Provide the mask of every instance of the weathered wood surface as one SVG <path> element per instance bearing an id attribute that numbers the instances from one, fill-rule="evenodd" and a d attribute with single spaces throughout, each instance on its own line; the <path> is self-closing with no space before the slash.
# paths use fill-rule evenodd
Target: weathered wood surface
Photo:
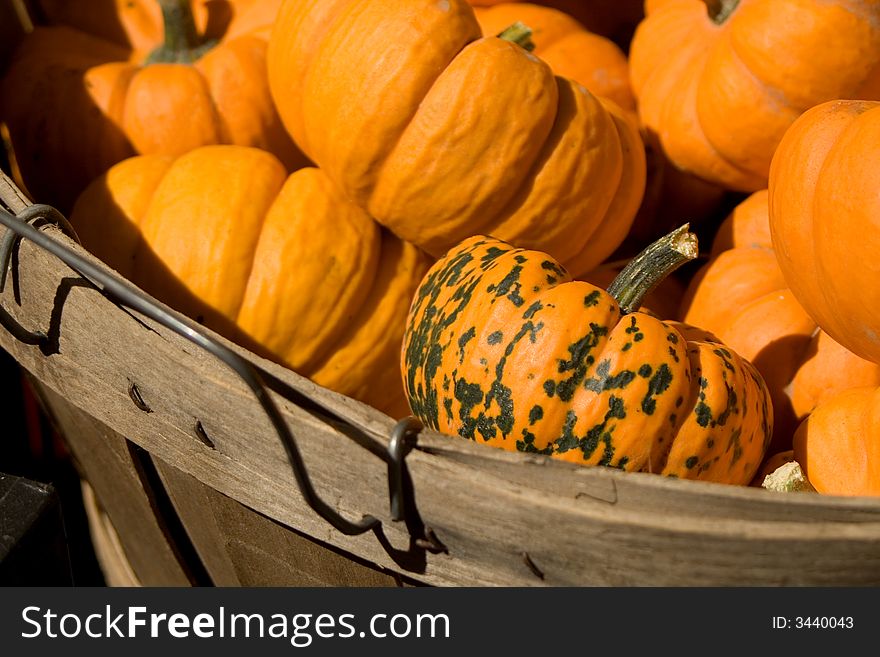
<path id="1" fill-rule="evenodd" d="M 143 586 L 189 586 L 193 581 L 190 566 L 177 550 L 174 540 L 162 514 L 157 509 L 156 493 L 144 475 L 139 459 L 132 453 L 133 447 L 126 439 L 95 420 L 93 416 L 80 410 L 52 391 L 37 384 L 37 389 L 43 403 L 59 426 L 63 428 L 66 442 L 101 511 L 100 517 L 105 517 L 118 532 L 119 547 Z M 93 529 L 102 529 L 104 539 L 110 538 L 106 527 L 97 526 Z M 105 540 L 104 547 L 115 547 Z"/>
<path id="2" fill-rule="evenodd" d="M 318 387 L 294 373 L 231 346 L 291 389 L 284 396 L 271 392 L 297 438 L 318 494 L 352 520 L 369 513 L 383 520 L 381 533 L 349 537 L 335 530 L 304 503 L 276 435 L 249 390 L 227 368 L 183 338 L 116 305 L 49 254 L 30 243 L 22 243 L 12 282 L 0 301 L 26 328 L 49 330 L 50 349 L 24 345 L 2 330 L 0 342 L 37 379 L 102 423 L 198 481 L 280 523 L 377 566 L 433 585 L 880 585 L 880 500 L 780 493 L 575 466 L 494 450 L 430 432 L 419 435 L 419 447 L 407 457 L 421 517 L 449 550 L 435 555 L 412 547 L 405 528 L 389 520 L 386 464 L 346 435 L 358 431 L 385 444 L 395 421 L 368 407 Z M 136 409 L 127 391 L 136 382 L 151 412 Z M 200 420 L 214 447 L 201 441 L 194 427 Z M 297 394 L 315 401 L 328 412 L 314 409 Z M 329 410 L 344 418 L 345 426 L 329 419 Z M 3 196 L 11 206 L 17 202 L 8 193 Z M 55 238 L 70 242 L 50 227 Z"/>
<path id="3" fill-rule="evenodd" d="M 397 574 L 382 572 L 320 545 L 292 530 L 255 512 L 168 464 L 156 458 L 156 466 L 182 520 L 214 584 L 220 586 L 295 586 L 304 587 L 329 586 L 385 587 L 399 585 Z"/>
<path id="4" fill-rule="evenodd" d="M 104 576 L 106 586 L 115 587 L 141 587 L 143 583 L 135 572 L 124 549 L 120 538 L 114 526 L 96 498 L 94 491 L 88 481 L 82 481 L 82 495 L 93 547 Z"/>

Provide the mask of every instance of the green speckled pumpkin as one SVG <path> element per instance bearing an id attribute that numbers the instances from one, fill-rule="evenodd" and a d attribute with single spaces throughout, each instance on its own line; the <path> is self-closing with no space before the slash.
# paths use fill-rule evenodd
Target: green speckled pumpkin
<path id="1" fill-rule="evenodd" d="M 494 238 L 476 235 L 453 248 L 428 271 L 411 305 L 402 351 L 402 372 L 411 410 L 423 423 L 436 430 L 505 449 L 544 454 L 571 462 L 736 484 L 748 484 L 762 460 L 772 433 L 772 406 L 764 383 L 754 366 L 702 330 L 624 309 L 636 308 L 645 290 L 624 280 L 627 269 L 607 291 L 571 277 L 556 261 L 543 252 L 519 249 Z"/>

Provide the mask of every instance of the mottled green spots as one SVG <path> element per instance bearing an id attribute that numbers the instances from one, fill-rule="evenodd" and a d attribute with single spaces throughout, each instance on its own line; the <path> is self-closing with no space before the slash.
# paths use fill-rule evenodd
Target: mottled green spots
<path id="1" fill-rule="evenodd" d="M 606 416 L 606 420 L 611 418 L 624 419 L 626 416 L 626 410 L 624 401 L 622 398 L 611 395 L 609 398 L 609 410 Z"/>
<path id="2" fill-rule="evenodd" d="M 507 297 L 515 306 L 519 307 L 524 304 L 524 300 L 520 294 L 521 286 L 519 279 L 521 273 L 523 269 L 521 265 L 515 265 L 510 271 L 497 285 L 492 284 L 487 287 L 487 292 L 494 293 L 496 298 Z"/>
<path id="3" fill-rule="evenodd" d="M 503 334 L 501 330 L 491 333 L 487 338 L 487 343 L 490 345 L 496 345 L 500 343 L 503 339 Z"/>
<path id="4" fill-rule="evenodd" d="M 713 350 L 714 354 L 720 357 L 726 369 L 732 372 L 735 372 L 735 367 L 731 362 L 732 356 L 730 352 L 726 349 L 720 347 Z"/>
<path id="5" fill-rule="evenodd" d="M 529 306 L 527 310 L 523 313 L 522 317 L 527 320 L 533 318 L 536 313 L 543 309 L 543 306 L 540 301 L 536 301 Z"/>
<path id="6" fill-rule="evenodd" d="M 480 412 L 476 419 L 476 430 L 485 441 L 487 441 L 495 437 L 497 433 L 495 421 L 491 418 Z"/>
<path id="7" fill-rule="evenodd" d="M 459 353 L 459 363 L 462 364 L 464 359 L 465 353 L 465 345 L 476 336 L 476 330 L 473 326 L 460 336 L 458 341 Z"/>
<path id="8" fill-rule="evenodd" d="M 485 270 L 496 260 L 501 256 L 510 251 L 493 246 L 486 249 L 486 253 L 481 257 L 481 269 Z"/>
<path id="9" fill-rule="evenodd" d="M 731 465 L 735 464 L 741 457 L 743 453 L 743 449 L 741 443 L 741 435 L 742 431 L 741 428 L 737 428 L 731 435 L 726 450 L 728 452 L 732 450 L 733 452 L 731 460 Z"/>
<path id="10" fill-rule="evenodd" d="M 555 394 L 556 387 L 556 383 L 553 379 L 549 379 L 544 382 L 543 387 L 545 392 L 547 396 L 552 398 Z"/>
<path id="11" fill-rule="evenodd" d="M 462 406 L 472 408 L 484 400 L 484 394 L 479 385 L 475 383 L 467 383 L 463 378 L 456 381 L 454 394 L 456 398 Z"/>
<path id="12" fill-rule="evenodd" d="M 514 405 L 511 389 L 507 386 L 503 385 L 497 378 L 492 384 L 489 392 L 486 396 L 486 409 L 494 402 L 498 407 L 498 415 L 495 417 L 494 422 L 505 436 L 511 432 L 515 421 L 514 414 Z"/>
<path id="13" fill-rule="evenodd" d="M 673 379 L 673 375 L 671 370 L 667 364 L 664 363 L 659 366 L 654 374 L 649 381 L 648 386 L 648 390 L 641 406 L 643 411 L 648 415 L 652 415 L 656 409 L 656 402 L 655 398 L 667 390 L 671 384 Z"/>
<path id="14" fill-rule="evenodd" d="M 667 340 L 673 344 L 678 344 L 679 340 L 677 335 L 673 333 L 667 333 Z"/>
<path id="15" fill-rule="evenodd" d="M 597 393 L 614 389 L 622 389 L 629 385 L 636 377 L 636 373 L 630 370 L 623 370 L 612 376 L 610 374 L 610 361 L 606 359 L 599 363 L 595 371 L 596 376 L 586 379 L 583 385 L 587 389 Z"/>
<path id="16" fill-rule="evenodd" d="M 671 346 L 668 348 L 668 352 L 673 359 L 675 363 L 681 362 L 680 361 L 680 359 L 676 350 L 676 349 Z"/>
<path id="17" fill-rule="evenodd" d="M 638 332 L 633 336 L 633 340 L 636 342 L 640 342 L 644 337 L 644 333 Z"/>
<path id="18" fill-rule="evenodd" d="M 701 389 L 705 389 L 707 388 L 709 384 L 708 379 L 705 379 L 707 378 L 701 376 L 699 379 L 699 385 Z"/>
<path id="19" fill-rule="evenodd" d="M 557 264 L 548 260 L 546 260 L 541 263 L 541 268 L 544 270 L 549 271 L 556 275 L 557 277 L 562 278 L 566 276 L 566 271 L 561 267 Z"/>
<path id="20" fill-rule="evenodd" d="M 689 469 L 691 469 L 696 466 L 699 461 L 699 460 L 697 456 L 690 456 L 685 462 L 685 466 Z"/>
<path id="21" fill-rule="evenodd" d="M 621 349 L 622 352 L 626 352 L 630 350 L 632 347 L 632 342 L 626 342 Z"/>
<path id="22" fill-rule="evenodd" d="M 534 425 L 538 421 L 542 419 L 544 414 L 543 407 L 539 405 L 534 405 L 529 412 L 529 424 Z"/>
<path id="23" fill-rule="evenodd" d="M 575 392 L 584 380 L 587 370 L 590 353 L 607 333 L 607 328 L 591 321 L 590 326 L 590 332 L 583 337 L 568 346 L 569 358 L 565 360 L 560 359 L 557 366 L 558 372 L 562 374 L 571 373 L 568 377 L 554 384 L 554 392 L 563 401 L 571 400 Z"/>
<path id="24" fill-rule="evenodd" d="M 459 430 L 459 434 L 468 439 L 475 440 L 475 431 L 477 427 L 477 420 L 471 417 L 471 413 L 474 408 L 483 401 L 484 394 L 478 383 L 471 384 L 462 379 L 458 379 L 455 383 L 454 396 L 460 402 L 459 415 L 462 425 Z"/>
<path id="25" fill-rule="evenodd" d="M 534 445 L 536 438 L 534 434 L 526 429 L 523 429 L 523 440 L 516 442 L 516 447 L 518 451 L 529 453 L 534 453 L 546 455 L 551 455 L 553 452 L 553 445 L 549 444 L 540 450 Z"/>
<path id="26" fill-rule="evenodd" d="M 528 259 L 524 256 L 522 255 L 518 255 L 514 257 L 514 259 L 517 263 L 522 264 L 526 263 Z"/>
<path id="27" fill-rule="evenodd" d="M 646 378 L 650 377 L 653 371 L 652 367 L 648 364 L 644 364 L 639 368 L 638 373 L 642 378 Z"/>
<path id="28" fill-rule="evenodd" d="M 454 417 L 452 409 L 453 404 L 453 400 L 448 397 L 444 398 L 443 405 L 446 411 L 446 415 L 447 423 L 451 423 L 453 421 Z"/>
<path id="29" fill-rule="evenodd" d="M 711 409 L 704 401 L 699 401 L 696 405 L 694 411 L 697 423 L 704 428 L 708 427 L 712 419 L 712 414 Z"/>
<path id="30" fill-rule="evenodd" d="M 599 290 L 595 290 L 589 294 L 584 298 L 584 306 L 588 308 L 598 306 L 601 294 Z"/>

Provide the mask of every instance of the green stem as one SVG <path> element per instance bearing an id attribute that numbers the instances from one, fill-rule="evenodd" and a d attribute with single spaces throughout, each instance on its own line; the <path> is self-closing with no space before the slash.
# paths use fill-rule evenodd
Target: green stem
<path id="1" fill-rule="evenodd" d="M 199 35 L 195 23 L 190 0 L 157 0 L 162 11 L 164 31 L 164 41 L 162 45 L 153 50 L 147 58 L 146 63 L 191 63 L 196 61 L 216 44 L 216 40 L 206 40 Z"/>
<path id="2" fill-rule="evenodd" d="M 706 4 L 709 16 L 713 22 L 719 25 L 723 24 L 733 13 L 739 5 L 740 0 L 704 0 L 705 5 Z"/>
<path id="3" fill-rule="evenodd" d="M 698 241 L 696 235 L 688 231 L 690 224 L 685 224 L 650 245 L 629 262 L 608 287 L 609 294 L 616 299 L 624 313 L 630 313 L 641 307 L 643 298 L 652 291 L 668 276 L 678 268 L 698 255 Z"/>
<path id="4" fill-rule="evenodd" d="M 530 52 L 535 49 L 535 45 L 531 39 L 533 33 L 531 29 L 520 21 L 517 21 L 498 34 L 497 37 L 504 40 L 512 42 Z"/>

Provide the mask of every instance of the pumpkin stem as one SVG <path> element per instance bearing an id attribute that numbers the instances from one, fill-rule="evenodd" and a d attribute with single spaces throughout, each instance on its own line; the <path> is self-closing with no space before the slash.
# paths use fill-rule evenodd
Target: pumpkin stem
<path id="1" fill-rule="evenodd" d="M 722 25 L 736 9 L 741 0 L 703 0 L 707 7 L 708 13 L 711 20 L 718 25 Z"/>
<path id="2" fill-rule="evenodd" d="M 530 28 L 521 22 L 517 21 L 498 34 L 497 37 L 504 40 L 512 42 L 530 52 L 535 49 L 535 45 L 531 39 L 533 32 Z"/>
<path id="3" fill-rule="evenodd" d="M 608 293 L 615 298 L 624 313 L 631 313 L 640 307 L 645 296 L 655 289 L 665 278 L 678 268 L 698 255 L 698 237 L 690 231 L 687 223 L 653 243 L 633 258 L 608 287 Z"/>
<path id="4" fill-rule="evenodd" d="M 152 51 L 146 60 L 146 64 L 159 63 L 191 63 L 197 60 L 210 49 L 216 45 L 216 40 L 207 40 L 202 38 L 197 31 L 190 0 L 157 0 L 162 11 L 164 30 L 164 43 Z"/>

